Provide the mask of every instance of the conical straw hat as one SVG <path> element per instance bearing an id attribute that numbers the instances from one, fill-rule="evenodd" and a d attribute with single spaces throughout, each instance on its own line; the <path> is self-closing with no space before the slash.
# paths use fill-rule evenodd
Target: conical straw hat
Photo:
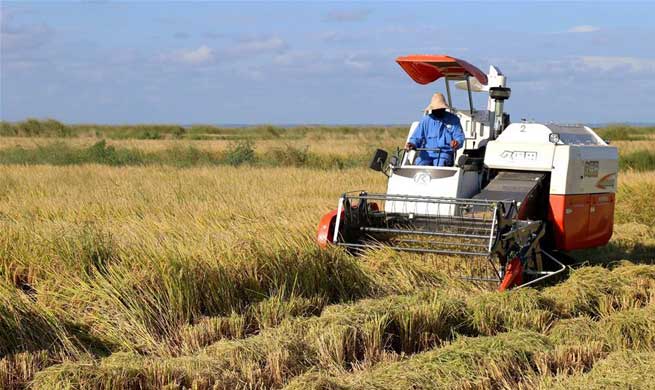
<path id="1" fill-rule="evenodd" d="M 443 94 L 436 92 L 432 97 L 429 105 L 425 108 L 425 112 L 430 112 L 433 110 L 441 109 L 445 109 L 449 108 L 447 104 Z"/>

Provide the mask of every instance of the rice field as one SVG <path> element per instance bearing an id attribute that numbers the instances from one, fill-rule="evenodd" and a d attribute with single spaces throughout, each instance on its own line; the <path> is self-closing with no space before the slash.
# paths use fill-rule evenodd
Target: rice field
<path id="1" fill-rule="evenodd" d="M 579 262 L 563 281 L 547 287 L 498 293 L 488 286 L 467 283 L 444 274 L 443 265 L 468 259 L 404 254 L 381 250 L 354 257 L 339 249 L 319 250 L 313 242 L 318 221 L 344 190 L 384 191 L 387 178 L 363 167 L 314 169 L 300 166 L 268 166 L 255 164 L 176 167 L 167 165 L 49 164 L 4 164 L 0 169 L 0 388 L 17 389 L 442 389 L 523 389 L 654 388 L 655 375 L 655 171 L 626 169 L 620 173 L 614 236 L 607 247 L 573 254 Z M 264 154 L 289 142 L 329 156 L 363 152 L 376 142 L 350 134 L 343 143 L 339 139 L 255 140 L 255 150 Z M 154 140 L 115 140 L 118 146 L 154 152 L 187 143 L 218 152 L 230 141 Z M 88 146 L 86 138 L 44 139 L 29 137 L 0 137 L 0 148 L 29 147 L 28 142 L 65 142 L 75 149 Z M 630 151 L 649 150 L 652 140 L 621 141 Z"/>

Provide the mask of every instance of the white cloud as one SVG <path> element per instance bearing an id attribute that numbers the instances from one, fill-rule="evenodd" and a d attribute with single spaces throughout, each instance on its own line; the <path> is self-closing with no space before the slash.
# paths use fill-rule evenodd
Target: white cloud
<path id="1" fill-rule="evenodd" d="M 4 70 L 30 71 L 34 70 L 37 65 L 37 63 L 33 61 L 27 60 L 15 59 L 17 60 L 12 60 L 7 62 L 4 66 Z"/>
<path id="2" fill-rule="evenodd" d="M 324 52 L 311 50 L 290 50 L 273 56 L 273 68 L 269 67 L 268 72 L 279 72 L 280 75 L 293 75 L 294 78 L 300 77 L 311 77 L 319 75 L 324 76 L 335 73 L 339 69 L 343 69 L 343 56 L 334 57 L 326 56 Z"/>
<path id="3" fill-rule="evenodd" d="M 239 41 L 227 50 L 231 54 L 237 54 L 241 55 L 246 54 L 256 54 L 259 52 L 266 52 L 271 51 L 280 52 L 285 50 L 288 46 L 284 40 L 276 36 L 269 36 L 271 37 L 253 38 L 243 39 Z"/>
<path id="4" fill-rule="evenodd" d="M 325 21 L 336 22 L 357 22 L 366 20 L 373 10 L 370 9 L 355 9 L 351 10 L 334 10 L 327 13 L 324 18 Z"/>
<path id="5" fill-rule="evenodd" d="M 179 50 L 169 54 L 162 57 L 165 61 L 166 60 L 194 65 L 206 64 L 215 60 L 215 50 L 205 45 L 203 45 L 195 49 Z"/>
<path id="6" fill-rule="evenodd" d="M 319 37 L 322 41 L 334 43 L 340 43 L 344 42 L 353 41 L 356 39 L 356 34 L 343 32 L 344 31 L 328 31 L 320 34 Z"/>
<path id="7" fill-rule="evenodd" d="M 349 56 L 344 60 L 344 64 L 349 67 L 357 70 L 364 71 L 369 69 L 371 65 L 371 62 L 364 60 L 360 59 L 356 56 Z"/>
<path id="8" fill-rule="evenodd" d="M 655 72 L 655 59 L 632 57 L 610 56 L 583 56 L 579 58 L 583 65 L 589 68 L 604 71 L 626 70 L 636 72 Z"/>
<path id="9" fill-rule="evenodd" d="M 580 25 L 572 27 L 566 32 L 573 33 L 589 33 L 596 32 L 600 30 L 600 28 L 595 26 L 589 25 Z"/>
<path id="10" fill-rule="evenodd" d="M 212 31 L 208 31 L 204 33 L 204 36 L 208 38 L 213 39 L 223 38 L 225 35 L 221 33 L 219 33 Z"/>
<path id="11" fill-rule="evenodd" d="M 278 54 L 273 57 L 273 62 L 277 65 L 295 65 L 299 64 L 306 65 L 312 62 L 312 58 L 313 60 L 319 57 L 314 53 L 302 51 L 289 51 L 282 53 Z"/>
<path id="12" fill-rule="evenodd" d="M 236 69 L 237 73 L 243 77 L 248 80 L 255 81 L 259 81 L 263 79 L 265 74 L 263 70 L 255 66 L 249 66 L 251 67 L 247 67 Z"/>
<path id="13" fill-rule="evenodd" d="M 160 61 L 182 63 L 192 65 L 200 65 L 213 63 L 217 61 L 226 59 L 235 60 L 246 58 L 264 53 L 280 55 L 285 53 L 288 47 L 287 43 L 282 39 L 276 36 L 259 38 L 248 38 L 240 40 L 227 47 L 219 48 L 214 49 L 204 44 L 197 48 L 191 49 L 176 50 L 159 56 Z"/>
<path id="14" fill-rule="evenodd" d="M 38 48 L 50 40 L 54 33 L 54 30 L 44 23 L 27 25 L 19 25 L 15 22 L 14 13 L 2 9 L 0 12 L 0 37 L 3 50 L 26 50 Z"/>
<path id="15" fill-rule="evenodd" d="M 532 80 L 530 81 L 517 81 L 512 83 L 512 87 L 516 87 L 518 89 L 524 89 L 530 91 L 545 92 L 554 87 L 552 86 L 553 82 L 550 80 Z"/>

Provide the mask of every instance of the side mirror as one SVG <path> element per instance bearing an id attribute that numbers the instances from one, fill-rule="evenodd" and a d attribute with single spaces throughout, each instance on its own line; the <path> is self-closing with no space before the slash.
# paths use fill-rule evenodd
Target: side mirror
<path id="1" fill-rule="evenodd" d="M 560 140 L 560 134 L 558 133 L 553 133 L 549 134 L 549 142 L 555 144 L 557 144 Z"/>
<path id="2" fill-rule="evenodd" d="M 384 169 L 384 165 L 388 156 L 388 154 L 385 150 L 379 149 L 377 149 L 370 163 L 369 167 L 372 169 L 376 171 L 382 172 Z"/>
<path id="3" fill-rule="evenodd" d="M 391 157 L 389 163 L 392 167 L 396 167 L 398 164 L 398 156 L 395 156 L 395 155 Z"/>

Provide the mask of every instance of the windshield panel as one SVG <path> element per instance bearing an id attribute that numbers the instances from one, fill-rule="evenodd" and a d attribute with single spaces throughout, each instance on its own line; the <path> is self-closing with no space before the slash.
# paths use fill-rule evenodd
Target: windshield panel
<path id="1" fill-rule="evenodd" d="M 558 133 L 560 137 L 560 142 L 567 145 L 603 145 L 603 143 L 592 133 L 583 126 L 568 126 L 548 125 L 549 129 L 554 133 Z"/>

